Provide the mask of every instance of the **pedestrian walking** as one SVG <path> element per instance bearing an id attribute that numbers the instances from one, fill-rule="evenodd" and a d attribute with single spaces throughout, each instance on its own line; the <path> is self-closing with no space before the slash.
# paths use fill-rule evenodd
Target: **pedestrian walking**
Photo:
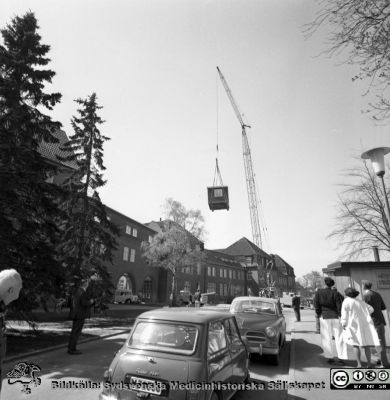
<path id="1" fill-rule="evenodd" d="M 375 328 L 377 332 L 380 344 L 379 349 L 380 357 L 380 361 L 383 368 L 390 368 L 390 365 L 387 357 L 386 350 L 386 345 L 385 328 L 386 322 L 382 312 L 386 310 L 386 306 L 381 296 L 378 292 L 372 290 L 372 284 L 369 280 L 363 283 L 363 288 L 365 291 L 363 296 L 363 300 L 372 307 L 374 311 L 371 315 Z"/>
<path id="2" fill-rule="evenodd" d="M 22 279 L 19 273 L 14 269 L 7 269 L 0 271 L 0 391 L 1 393 L 2 377 L 3 379 L 2 370 L 2 363 L 6 355 L 6 335 L 5 314 L 6 308 L 12 301 L 16 300 L 19 296 L 20 291 L 22 287 Z"/>
<path id="3" fill-rule="evenodd" d="M 296 322 L 300 322 L 301 319 L 300 314 L 300 307 L 301 305 L 300 298 L 295 292 L 294 295 L 292 298 L 292 307 L 294 310 L 295 315 L 296 319 Z"/>
<path id="4" fill-rule="evenodd" d="M 201 295 L 199 288 L 198 288 L 195 293 L 194 295 L 195 307 L 198 308 L 200 307 L 200 303 Z"/>
<path id="5" fill-rule="evenodd" d="M 94 299 L 91 298 L 91 294 L 89 289 L 90 281 L 89 279 L 82 281 L 80 285 L 74 294 L 73 299 L 73 306 L 71 314 L 73 320 L 71 332 L 68 345 L 68 353 L 72 355 L 77 355 L 83 353 L 77 349 L 77 344 L 78 340 L 83 328 L 86 318 L 90 318 L 91 314 L 91 308 L 95 303 Z"/>
<path id="6" fill-rule="evenodd" d="M 379 346 L 379 338 L 370 314 L 375 310 L 372 307 L 363 301 L 356 298 L 360 293 L 355 289 L 350 287 L 345 290 L 345 295 L 347 296 L 342 303 L 341 322 L 344 330 L 343 334 L 347 344 L 353 346 L 358 369 L 362 367 L 361 356 L 361 348 L 364 349 L 367 360 L 367 367 L 372 369 L 371 358 L 371 352 L 370 347 Z"/>
<path id="7" fill-rule="evenodd" d="M 316 314 L 320 322 L 320 330 L 322 346 L 324 354 L 329 364 L 338 365 L 346 365 L 340 358 L 347 358 L 346 347 L 342 340 L 342 328 L 340 321 L 342 302 L 343 296 L 336 290 L 331 290 L 335 283 L 333 279 L 327 276 L 324 280 L 326 287 L 315 292 L 314 301 L 314 306 Z"/>

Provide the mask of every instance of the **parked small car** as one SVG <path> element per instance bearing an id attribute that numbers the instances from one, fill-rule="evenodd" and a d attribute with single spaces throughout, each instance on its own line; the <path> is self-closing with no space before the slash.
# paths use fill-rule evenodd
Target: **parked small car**
<path id="1" fill-rule="evenodd" d="M 250 297 L 244 296 L 233 299 L 229 312 L 235 315 L 240 331 L 242 337 L 246 343 L 249 353 L 261 355 L 267 355 L 270 360 L 273 364 L 278 365 L 280 352 L 285 342 L 286 334 L 286 323 L 279 300 L 265 297 Z"/>
<path id="2" fill-rule="evenodd" d="M 136 320 L 132 330 L 122 348 L 118 351 L 105 374 L 104 390 L 100 395 L 100 400 L 129 399 L 170 399 L 225 400 L 233 396 L 235 390 L 219 390 L 210 383 L 245 383 L 249 378 L 247 349 L 240 335 L 236 320 L 230 313 L 192 308 L 162 308 L 143 313 Z M 208 382 L 211 387 L 204 388 Z"/>
<path id="3" fill-rule="evenodd" d="M 118 290 L 115 292 L 114 299 L 114 303 L 117 304 L 129 304 L 134 303 L 139 304 L 140 300 L 138 295 L 133 294 L 131 290 Z"/>

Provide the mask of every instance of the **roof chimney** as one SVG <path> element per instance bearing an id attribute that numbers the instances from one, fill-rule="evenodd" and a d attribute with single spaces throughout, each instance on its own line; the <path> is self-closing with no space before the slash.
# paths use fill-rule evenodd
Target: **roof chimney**
<path id="1" fill-rule="evenodd" d="M 373 246 L 374 258 L 376 262 L 380 262 L 379 251 L 378 246 Z"/>

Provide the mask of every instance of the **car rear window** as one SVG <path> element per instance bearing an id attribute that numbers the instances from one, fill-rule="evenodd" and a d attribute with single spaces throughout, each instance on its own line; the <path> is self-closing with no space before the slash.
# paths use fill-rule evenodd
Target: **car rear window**
<path id="1" fill-rule="evenodd" d="M 166 323 L 152 322 L 139 322 L 134 329 L 130 338 L 128 345 L 133 348 L 145 350 L 153 350 L 172 353 L 185 354 L 190 354 L 195 351 L 198 334 L 198 328 L 192 325 Z"/>
<path id="2" fill-rule="evenodd" d="M 254 313 L 263 313 L 275 315 L 276 313 L 275 305 L 274 303 L 258 300 L 243 300 L 241 301 L 237 301 L 232 303 L 231 309 L 233 313 L 243 312 Z"/>

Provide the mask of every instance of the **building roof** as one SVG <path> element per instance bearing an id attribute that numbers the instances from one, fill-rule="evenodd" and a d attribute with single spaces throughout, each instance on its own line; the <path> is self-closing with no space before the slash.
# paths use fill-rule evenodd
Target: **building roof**
<path id="1" fill-rule="evenodd" d="M 271 254 L 275 261 L 275 266 L 279 271 L 281 273 L 285 275 L 295 276 L 294 269 L 294 268 L 289 265 L 283 258 L 276 254 Z"/>
<path id="2" fill-rule="evenodd" d="M 253 255 L 260 254 L 263 256 L 268 257 L 270 256 L 255 244 L 249 240 L 247 238 L 243 237 L 228 247 L 224 250 L 223 251 L 224 253 L 237 256 L 237 255 L 244 256 L 248 256 Z"/>
<path id="3" fill-rule="evenodd" d="M 242 269 L 243 267 L 241 263 L 237 261 L 235 257 L 225 253 L 218 251 L 205 249 L 205 254 L 207 258 L 207 262 L 221 265 L 222 264 L 227 267 L 232 267 Z"/>
<path id="4" fill-rule="evenodd" d="M 149 227 L 142 223 L 137 221 L 134 219 L 106 205 L 105 204 L 106 211 L 107 209 L 107 214 L 112 213 L 114 213 L 124 219 L 129 223 L 137 224 L 138 226 L 143 227 L 150 231 L 151 234 L 155 233 L 155 231 Z"/>
<path id="5" fill-rule="evenodd" d="M 148 223 L 145 223 L 144 225 L 158 233 L 162 232 L 167 224 L 168 224 L 170 228 L 172 226 L 176 227 L 186 233 L 186 234 L 189 239 L 191 244 L 196 243 L 194 244 L 198 244 L 203 248 L 204 243 L 180 225 L 177 223 L 173 221 L 168 219 L 169 220 L 157 221 L 152 221 Z"/>
<path id="6" fill-rule="evenodd" d="M 328 265 L 327 267 L 321 270 L 325 273 L 333 272 L 337 270 L 340 270 L 344 268 L 371 268 L 369 269 L 378 268 L 389 268 L 390 266 L 390 261 L 380 262 L 377 261 L 359 262 L 354 261 L 350 262 L 344 262 L 338 261 Z"/>
<path id="7" fill-rule="evenodd" d="M 62 161 L 57 158 L 57 156 L 66 157 L 70 155 L 70 152 L 67 152 L 61 149 L 62 146 L 69 141 L 69 140 L 65 132 L 61 130 L 58 130 L 51 134 L 58 139 L 57 143 L 44 142 L 44 141 L 40 143 L 38 147 L 38 151 L 42 156 L 51 161 L 59 165 L 67 167 L 73 169 L 78 169 L 77 164 L 75 160 L 69 161 Z"/>

